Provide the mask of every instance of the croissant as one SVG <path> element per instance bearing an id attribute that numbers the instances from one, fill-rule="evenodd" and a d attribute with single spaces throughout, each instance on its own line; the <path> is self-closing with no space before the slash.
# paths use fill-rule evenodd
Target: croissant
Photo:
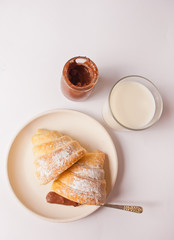
<path id="1" fill-rule="evenodd" d="M 106 197 L 106 181 L 104 177 L 104 172 L 103 165 L 104 167 L 105 154 L 102 152 L 96 152 L 92 153 L 86 153 L 84 157 L 83 157 L 75 164 L 70 168 L 63 173 L 53 182 L 52 186 L 52 190 L 58 194 L 68 199 L 81 204 L 94 205 L 100 205 L 104 204 Z"/>
<path id="2" fill-rule="evenodd" d="M 68 136 L 63 135 L 57 131 L 52 131 L 44 129 L 38 129 L 32 138 L 33 148 L 33 152 L 35 159 L 34 163 L 36 167 L 36 174 L 41 184 L 46 184 L 57 177 L 60 174 L 77 162 L 80 158 L 84 156 L 86 151 L 79 143 Z"/>

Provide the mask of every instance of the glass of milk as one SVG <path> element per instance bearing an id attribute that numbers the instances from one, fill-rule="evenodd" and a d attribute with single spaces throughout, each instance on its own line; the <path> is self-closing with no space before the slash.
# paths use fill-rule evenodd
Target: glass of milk
<path id="1" fill-rule="evenodd" d="M 158 121 L 162 113 L 163 108 L 163 104 L 162 99 L 158 90 L 154 84 L 150 81 L 142 76 L 132 75 L 133 76 L 128 76 L 121 79 L 114 85 L 110 92 L 107 100 L 104 105 L 103 110 L 103 117 L 106 123 L 112 128 L 116 130 L 142 130 L 148 128 Z"/>

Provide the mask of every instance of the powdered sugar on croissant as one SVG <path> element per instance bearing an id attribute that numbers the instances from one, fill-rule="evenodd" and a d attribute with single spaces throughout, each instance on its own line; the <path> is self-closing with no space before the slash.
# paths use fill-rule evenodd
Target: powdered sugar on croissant
<path id="1" fill-rule="evenodd" d="M 86 151 L 79 143 L 68 136 L 63 135 L 57 131 L 52 131 L 44 129 L 38 129 L 32 138 L 33 148 L 33 153 L 35 157 L 34 163 L 36 167 L 36 174 L 39 179 L 41 184 L 46 184 L 58 177 L 59 173 L 60 174 L 70 167 L 75 163 L 82 157 L 83 157 Z"/>
<path id="2" fill-rule="evenodd" d="M 104 172 L 103 165 L 104 167 L 105 154 L 101 152 L 95 152 L 93 153 L 86 153 L 84 157 L 83 157 L 75 164 L 70 168 L 63 173 L 53 182 L 52 187 L 53 191 L 66 198 L 81 204 L 95 205 L 99 205 L 104 204 L 106 196 L 106 182 L 104 176 Z"/>

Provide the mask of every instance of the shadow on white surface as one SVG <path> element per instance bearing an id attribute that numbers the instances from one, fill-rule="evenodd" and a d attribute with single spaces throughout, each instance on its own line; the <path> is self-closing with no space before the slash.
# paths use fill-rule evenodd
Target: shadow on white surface
<path id="1" fill-rule="evenodd" d="M 170 119 L 172 115 L 171 112 L 172 114 L 172 110 L 174 107 L 174 103 L 172 107 L 171 104 L 166 97 L 162 95 L 163 103 L 163 111 L 160 119 L 158 123 L 159 124 L 163 124 L 167 123 Z"/>
<path id="2" fill-rule="evenodd" d="M 95 96 L 99 97 L 100 95 L 104 96 L 104 94 L 106 94 L 105 99 L 102 100 L 106 100 L 107 97 L 111 89 L 116 82 L 120 79 L 120 75 L 117 70 L 113 69 L 105 68 L 107 69 L 101 69 L 101 71 L 99 71 L 99 79 L 97 85 L 96 84 L 95 88 L 90 97 L 91 98 Z"/>

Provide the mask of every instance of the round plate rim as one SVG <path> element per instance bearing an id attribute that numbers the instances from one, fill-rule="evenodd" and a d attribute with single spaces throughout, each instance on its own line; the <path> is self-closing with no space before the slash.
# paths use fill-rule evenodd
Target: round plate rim
<path id="1" fill-rule="evenodd" d="M 113 185 L 108 195 L 111 193 L 116 182 L 117 177 L 118 173 L 118 157 L 117 153 L 116 148 L 110 135 L 103 125 L 101 123 L 91 116 L 87 114 L 77 110 L 72 109 L 60 108 L 59 109 L 55 109 L 42 112 L 35 115 L 24 123 L 15 133 L 11 139 L 7 149 L 6 162 L 6 174 L 8 185 L 11 191 L 12 194 L 13 192 L 13 196 L 16 200 L 20 206 L 22 206 L 24 210 L 28 211 L 28 212 L 37 217 L 46 221 L 56 222 L 63 223 L 76 221 L 86 217 L 90 215 L 96 211 L 101 207 L 99 206 L 93 206 L 96 208 L 89 212 L 88 212 L 82 216 L 70 218 L 67 220 L 68 219 L 63 220 L 43 216 L 38 213 L 35 212 L 30 209 L 23 203 L 20 200 L 16 194 L 10 182 L 8 170 L 8 163 L 10 151 L 12 146 L 15 141 L 15 140 L 22 130 L 33 121 L 43 116 L 50 114 L 61 112 L 72 112 L 77 114 L 81 114 L 89 118 L 90 118 L 103 128 L 103 129 L 108 135 L 112 143 L 114 151 L 114 153 L 116 161 L 116 168 Z"/>

